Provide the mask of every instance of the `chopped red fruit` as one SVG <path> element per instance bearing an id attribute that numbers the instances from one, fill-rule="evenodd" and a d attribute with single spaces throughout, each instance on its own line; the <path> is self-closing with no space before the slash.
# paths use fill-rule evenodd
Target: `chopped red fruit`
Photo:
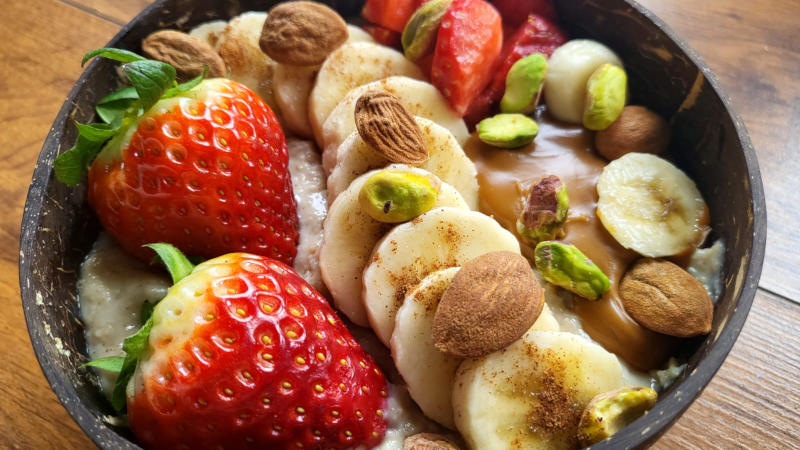
<path id="1" fill-rule="evenodd" d="M 506 41 L 499 59 L 500 63 L 489 86 L 479 95 L 473 101 L 469 108 L 466 118 L 468 125 L 476 123 L 491 113 L 493 107 L 502 97 L 504 93 L 506 76 L 515 62 L 524 57 L 536 53 L 542 53 L 549 57 L 555 49 L 564 44 L 567 40 L 566 34 L 556 25 L 539 15 L 531 14 L 524 23 Z"/>
<path id="2" fill-rule="evenodd" d="M 396 32 L 401 33 L 409 19 L 416 9 L 428 0 L 367 0 L 362 10 L 362 17 L 371 22 Z"/>
<path id="3" fill-rule="evenodd" d="M 137 335 L 141 344 L 138 355 L 129 353 L 126 359 L 134 358 L 135 375 L 127 383 L 127 409 L 131 428 L 145 448 L 162 449 L 193 448 L 201 449 L 302 448 L 372 448 L 382 441 L 387 425 L 384 414 L 388 396 L 386 379 L 373 360 L 355 340 L 324 298 L 291 268 L 275 260 L 250 254 L 233 253 L 205 262 L 184 275 L 154 309 L 152 317 Z M 179 260 L 169 248 L 161 248 L 158 254 Z"/>
<path id="4" fill-rule="evenodd" d="M 557 12 L 552 0 L 492 0 L 492 2 L 502 16 L 504 23 L 514 27 L 521 25 L 530 14 L 536 14 L 543 17 L 552 22 L 557 22 Z"/>
<path id="5" fill-rule="evenodd" d="M 389 29 L 379 25 L 367 24 L 361 27 L 374 39 L 380 44 L 395 48 L 400 48 L 401 44 L 401 33 Z"/>
<path id="6" fill-rule="evenodd" d="M 450 8 L 445 14 L 438 32 L 431 72 L 432 83 L 438 88 L 449 101 L 454 110 L 462 116 L 466 113 L 471 102 L 490 82 L 503 42 L 502 22 L 499 14 L 495 8 L 484 0 L 454 0 Z"/>

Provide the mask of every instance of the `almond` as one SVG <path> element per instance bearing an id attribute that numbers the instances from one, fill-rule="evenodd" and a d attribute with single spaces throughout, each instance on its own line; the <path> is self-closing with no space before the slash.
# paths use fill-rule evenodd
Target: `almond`
<path id="1" fill-rule="evenodd" d="M 668 261 L 656 259 L 646 258 L 638 261 L 629 269 L 623 278 L 619 289 L 623 305 L 627 313 L 642 326 L 656 332 L 677 337 L 689 337 L 708 334 L 711 329 L 713 314 L 713 305 L 709 295 L 701 283 L 680 267 Z"/>
<path id="2" fill-rule="evenodd" d="M 426 161 L 429 156 L 420 128 L 409 111 L 405 108 L 397 97 L 384 92 L 367 92 L 358 99 L 355 106 L 355 121 L 358 132 L 362 139 L 376 151 L 392 163 L 413 164 L 420 164 Z"/>
<path id="3" fill-rule="evenodd" d="M 521 255 L 507 251 L 489 252 L 472 260 L 463 265 L 443 294 L 434 317 L 433 334 L 435 348 L 445 353 L 460 357 L 479 357 L 506 347 L 521 337 L 533 324 L 541 313 L 544 302 L 544 292 L 527 260 Z"/>
<path id="4" fill-rule="evenodd" d="M 422 433 L 406 437 L 403 443 L 403 450 L 458 450 L 458 447 L 450 440 L 444 436 L 432 433 Z"/>
<path id="5" fill-rule="evenodd" d="M 658 154 L 663 153 L 669 145 L 670 137 L 670 128 L 666 121 L 657 114 L 641 106 L 626 106 L 617 120 L 604 130 L 598 131 L 595 137 L 595 144 L 598 152 L 607 159 L 613 160 L 632 152 Z"/>
<path id="6" fill-rule="evenodd" d="M 179 80 L 188 80 L 202 74 L 205 66 L 209 69 L 207 76 L 211 78 L 226 76 L 227 71 L 225 63 L 216 51 L 206 42 L 200 39 L 175 30 L 160 30 L 149 35 L 142 42 L 142 53 L 149 58 L 170 64 L 175 67 Z"/>
<path id="7" fill-rule="evenodd" d="M 292 1 L 275 6 L 269 13 L 265 22 L 259 42 L 260 48 L 274 60 L 284 64 L 299 66 L 311 66 L 321 64 L 331 52 L 345 42 L 348 36 L 347 25 L 340 15 L 332 9 L 320 3 L 304 1 Z"/>

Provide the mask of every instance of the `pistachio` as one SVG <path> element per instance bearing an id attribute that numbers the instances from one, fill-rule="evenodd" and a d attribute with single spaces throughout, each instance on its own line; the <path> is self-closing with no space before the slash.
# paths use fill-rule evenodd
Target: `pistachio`
<path id="1" fill-rule="evenodd" d="M 378 221 L 386 223 L 398 223 L 410 220 L 431 209 L 435 204 L 437 197 L 437 192 L 428 178 L 424 176 L 396 170 L 387 169 L 379 172 L 369 178 L 360 190 L 359 197 L 359 203 L 361 207 L 369 216 Z"/>
<path id="2" fill-rule="evenodd" d="M 616 65 L 606 63 L 596 69 L 587 82 L 584 113 L 583 118 L 583 125 L 590 130 L 604 130 L 617 120 L 625 107 L 627 94 L 627 75 L 623 69 Z"/>
<path id="3" fill-rule="evenodd" d="M 607 276 L 575 246 L 553 241 L 542 241 L 535 247 L 535 265 L 545 280 L 590 300 L 596 300 L 610 288 L 610 282 Z"/>
<path id="4" fill-rule="evenodd" d="M 442 18 L 452 3 L 452 0 L 432 0 L 419 7 L 410 18 L 402 32 L 401 41 L 405 55 L 409 60 L 416 61 L 431 52 Z"/>
<path id="5" fill-rule="evenodd" d="M 657 393 L 649 387 L 625 387 L 595 396 L 585 408 L 578 427 L 578 441 L 583 448 L 597 443 L 611 436 L 643 415 L 655 405 L 657 400 Z"/>
<path id="6" fill-rule="evenodd" d="M 517 232 L 522 236 L 534 242 L 554 239 L 563 234 L 562 227 L 566 219 L 569 206 L 569 199 L 567 194 L 566 187 L 559 177 L 552 175 L 539 179 L 531 188 L 523 210 L 516 223 Z"/>
<path id="7" fill-rule="evenodd" d="M 538 124 L 530 118 L 522 114 L 498 114 L 494 116 L 483 120 L 477 125 L 478 138 L 485 143 L 500 148 L 515 148 L 523 146 L 532 142 L 538 133 Z"/>
<path id="8" fill-rule="evenodd" d="M 535 110 L 540 98 L 547 69 L 547 60 L 544 55 L 537 53 L 520 59 L 512 65 L 506 78 L 506 90 L 499 107 L 503 113 L 517 113 L 530 114 Z"/>

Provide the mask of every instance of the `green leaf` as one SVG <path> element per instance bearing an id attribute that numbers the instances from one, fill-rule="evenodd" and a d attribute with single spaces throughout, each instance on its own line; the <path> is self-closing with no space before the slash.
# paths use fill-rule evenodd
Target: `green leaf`
<path id="1" fill-rule="evenodd" d="M 110 59 L 126 63 L 145 60 L 145 58 L 133 52 L 127 50 L 112 48 L 99 48 L 86 53 L 81 62 L 81 66 L 85 65 L 87 61 L 96 56 L 104 57 Z"/>
<path id="2" fill-rule="evenodd" d="M 182 252 L 172 245 L 167 243 L 152 243 L 143 246 L 153 249 L 158 255 L 171 274 L 174 285 L 191 273 L 194 268 L 194 266 L 186 257 Z"/>
<path id="3" fill-rule="evenodd" d="M 54 163 L 54 171 L 57 179 L 67 185 L 74 186 L 80 183 L 89 164 L 99 152 L 101 150 L 103 143 L 91 141 L 80 135 L 79 135 L 75 145 L 71 149 L 57 157 Z"/>
<path id="4" fill-rule="evenodd" d="M 139 98 L 137 93 L 135 89 L 131 86 L 127 86 L 109 94 L 98 102 L 98 105 L 100 105 L 118 101 L 121 100 L 135 100 Z"/>
<path id="5" fill-rule="evenodd" d="M 206 65 L 204 65 L 203 73 L 192 79 L 173 87 L 169 89 L 163 94 L 162 98 L 170 98 L 192 89 L 200 84 L 207 75 L 209 71 L 209 67 Z"/>
<path id="6" fill-rule="evenodd" d="M 82 368 L 87 367 L 94 367 L 113 372 L 120 372 L 123 366 L 123 363 L 125 358 L 120 356 L 110 356 L 93 360 L 81 365 Z"/>
<path id="7" fill-rule="evenodd" d="M 143 325 L 149 320 L 153 313 L 155 307 L 157 303 L 152 303 L 146 300 L 142 305 L 140 312 L 140 320 Z"/>
<path id="8" fill-rule="evenodd" d="M 115 135 L 119 129 L 119 126 L 114 126 L 110 124 L 100 123 L 83 124 L 76 122 L 75 124 L 78 130 L 80 136 L 88 141 L 96 143 L 103 143 Z"/>
<path id="9" fill-rule="evenodd" d="M 138 99 L 138 95 L 135 89 L 131 86 L 127 86 L 106 96 L 99 102 L 95 108 L 98 115 L 105 123 L 121 123 L 128 110 Z"/>
<path id="10" fill-rule="evenodd" d="M 151 107 L 159 100 L 166 90 L 172 86 L 176 76 L 176 70 L 170 65 L 162 62 L 150 60 L 143 60 L 141 61 L 135 61 L 124 65 L 123 70 L 131 82 L 139 97 L 143 110 L 147 110 Z"/>
<path id="11" fill-rule="evenodd" d="M 125 407 L 126 401 L 126 390 L 129 382 L 134 373 L 139 360 L 142 354 L 147 347 L 150 332 L 154 323 L 150 317 L 137 333 L 125 339 L 123 343 L 123 349 L 126 353 L 123 363 L 113 389 L 111 397 L 111 402 L 116 411 L 120 411 Z"/>

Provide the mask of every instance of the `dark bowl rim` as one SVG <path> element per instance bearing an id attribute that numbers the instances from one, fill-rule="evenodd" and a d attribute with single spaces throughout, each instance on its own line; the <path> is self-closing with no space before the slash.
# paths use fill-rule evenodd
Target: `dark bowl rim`
<path id="1" fill-rule="evenodd" d="M 693 371 L 678 385 L 668 398 L 661 399 L 649 413 L 609 439 L 590 448 L 607 449 L 629 447 L 627 443 L 636 442 L 635 446 L 654 442 L 694 402 L 722 365 L 741 331 L 757 291 L 764 257 L 766 241 L 766 205 L 757 157 L 745 125 L 740 116 L 733 110 L 730 97 L 725 94 L 717 78 L 696 51 L 661 19 L 634 0 L 623 0 L 651 22 L 671 39 L 701 72 L 723 104 L 735 127 L 744 155 L 748 173 L 753 210 L 753 244 L 734 311 L 727 321 L 707 354 Z M 38 223 L 55 156 L 60 148 L 63 126 L 69 115 L 78 93 L 86 82 L 89 73 L 97 67 L 98 61 L 93 61 L 83 72 L 59 110 L 37 160 L 24 209 L 20 236 L 19 277 L 21 296 L 28 331 L 37 361 L 56 396 L 73 419 L 94 443 L 99 446 L 113 442 L 116 448 L 141 448 L 109 428 L 81 403 L 70 380 L 59 373 L 47 360 L 43 336 L 38 324 L 33 321 L 34 291 L 28 282 L 33 275 L 30 261 L 25 255 L 31 254 L 37 227 L 24 227 L 25 223 Z M 168 0 L 157 0 L 140 12 L 113 37 L 106 46 L 113 47 L 138 24 L 142 17 L 161 7 Z"/>

